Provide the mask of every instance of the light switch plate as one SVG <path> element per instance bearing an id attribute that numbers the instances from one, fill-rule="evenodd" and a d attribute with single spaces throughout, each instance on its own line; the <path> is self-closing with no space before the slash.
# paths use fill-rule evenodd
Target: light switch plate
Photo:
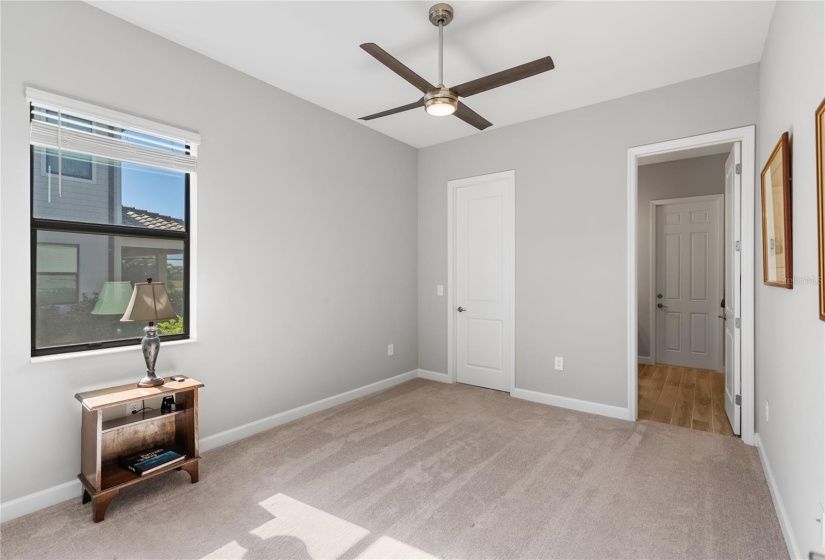
<path id="1" fill-rule="evenodd" d="M 444 294 L 444 290 L 443 285 L 438 285 L 437 288 L 437 296 L 443 296 Z"/>

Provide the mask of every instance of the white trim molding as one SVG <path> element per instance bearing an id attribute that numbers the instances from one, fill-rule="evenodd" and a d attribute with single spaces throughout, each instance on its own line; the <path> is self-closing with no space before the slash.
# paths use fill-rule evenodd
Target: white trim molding
<path id="1" fill-rule="evenodd" d="M 637 359 L 638 364 L 652 365 L 656 364 L 653 358 L 649 356 L 638 356 Z"/>
<path id="2" fill-rule="evenodd" d="M 512 239 L 504 242 L 511 244 L 512 262 L 505 264 L 509 269 L 503 273 L 508 276 L 509 287 L 511 291 L 511 314 L 510 321 L 512 326 L 510 334 L 511 359 L 510 368 L 511 372 L 510 387 L 511 393 L 515 388 L 515 247 L 515 228 L 516 224 L 515 207 L 515 169 L 448 181 L 447 186 L 447 228 L 448 232 L 447 247 L 447 261 L 448 278 L 447 282 L 448 368 L 447 375 L 450 383 L 455 383 L 457 379 L 455 348 L 455 272 L 454 265 L 455 251 L 456 197 L 458 188 L 506 179 L 510 180 L 512 188 L 508 191 L 512 213 Z"/>
<path id="3" fill-rule="evenodd" d="M 0 504 L 0 524 L 8 521 L 66 501 L 70 499 L 81 499 L 81 482 L 76 479 Z"/>
<path id="4" fill-rule="evenodd" d="M 624 420 L 628 420 L 628 409 L 620 407 L 587 401 L 517 388 L 511 392 L 511 397 L 538 403 L 612 418 Z"/>
<path id="5" fill-rule="evenodd" d="M 230 444 L 281 425 L 400 384 L 418 377 L 419 370 L 413 370 L 408 372 L 286 411 L 205 437 L 200 440 L 200 451 L 204 452 Z M 70 499 L 81 499 L 81 486 L 79 480 L 73 480 L 0 504 L 0 523 L 14 519 L 60 503 Z"/>
<path id="6" fill-rule="evenodd" d="M 205 437 L 200 440 L 200 451 L 207 451 L 227 445 L 281 425 L 339 405 L 358 398 L 386 389 L 416 378 L 419 370 L 413 370 L 408 372 L 358 388 L 289 410 Z"/>
<path id="7" fill-rule="evenodd" d="M 627 365 L 628 399 L 627 418 L 636 421 L 638 414 L 638 296 L 637 265 L 637 186 L 639 157 L 676 152 L 693 148 L 740 142 L 742 150 L 741 249 L 741 334 L 742 410 L 741 437 L 746 444 L 755 445 L 755 410 L 754 337 L 755 323 L 754 306 L 755 274 L 754 270 L 755 232 L 754 214 L 755 180 L 755 125 L 629 148 L 627 152 L 627 298 Z"/>
<path id="8" fill-rule="evenodd" d="M 430 380 L 435 381 L 446 383 L 452 383 L 449 375 L 445 373 L 436 372 L 427 370 L 419 369 L 418 372 L 417 377 Z"/>
<path id="9" fill-rule="evenodd" d="M 755 436 L 755 443 L 768 485 L 770 493 L 775 509 L 776 513 L 790 557 L 795 560 L 806 558 L 800 552 L 794 535 L 792 526 L 786 510 L 782 501 L 776 481 L 772 472 L 764 446 L 758 432 Z"/>

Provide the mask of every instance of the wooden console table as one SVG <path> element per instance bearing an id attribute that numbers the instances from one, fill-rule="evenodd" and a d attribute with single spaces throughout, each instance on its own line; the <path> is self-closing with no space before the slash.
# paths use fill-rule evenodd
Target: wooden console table
<path id="1" fill-rule="evenodd" d="M 95 523 L 102 521 L 109 504 L 122 488 L 154 477 L 173 470 L 186 470 L 194 484 L 198 481 L 199 442 L 198 431 L 198 390 L 203 384 L 189 377 L 178 383 L 167 378 L 164 385 L 158 387 L 140 388 L 133 384 L 80 393 L 75 396 L 82 404 L 81 449 L 81 472 L 78 476 L 83 486 L 82 500 L 84 504 L 92 501 L 92 516 Z M 184 460 L 141 477 L 118 464 L 118 458 L 153 447 L 165 447 L 186 455 Z M 103 410 L 135 401 L 174 395 L 175 409 L 165 413 L 153 410 L 103 422 Z"/>

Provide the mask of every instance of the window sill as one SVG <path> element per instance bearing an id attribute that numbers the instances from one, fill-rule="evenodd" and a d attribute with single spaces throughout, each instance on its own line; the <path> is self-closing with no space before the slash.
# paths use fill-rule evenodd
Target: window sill
<path id="1" fill-rule="evenodd" d="M 29 362 L 34 364 L 40 363 L 67 360 L 68 359 L 82 358 L 134 351 L 140 351 L 140 345 L 133 345 L 131 346 L 124 346 L 112 348 L 67 353 L 42 356 L 31 357 Z M 165 342 L 161 342 L 161 347 L 165 348 L 171 346 L 175 346 L 196 343 L 198 339 L 192 338 L 184 340 L 177 340 Z"/>

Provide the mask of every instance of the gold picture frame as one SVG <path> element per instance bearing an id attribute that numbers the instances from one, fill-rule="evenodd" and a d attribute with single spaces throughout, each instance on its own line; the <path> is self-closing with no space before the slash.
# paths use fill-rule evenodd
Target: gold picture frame
<path id="1" fill-rule="evenodd" d="M 766 163 L 761 175 L 762 193 L 763 280 L 765 284 L 789 289 L 793 288 L 792 222 L 790 160 L 790 146 L 788 133 L 784 132 L 774 150 Z"/>
<path id="2" fill-rule="evenodd" d="M 825 321 L 825 98 L 816 111 L 816 149 L 817 185 L 818 231 L 819 265 L 818 273 L 819 295 L 819 319 Z"/>

